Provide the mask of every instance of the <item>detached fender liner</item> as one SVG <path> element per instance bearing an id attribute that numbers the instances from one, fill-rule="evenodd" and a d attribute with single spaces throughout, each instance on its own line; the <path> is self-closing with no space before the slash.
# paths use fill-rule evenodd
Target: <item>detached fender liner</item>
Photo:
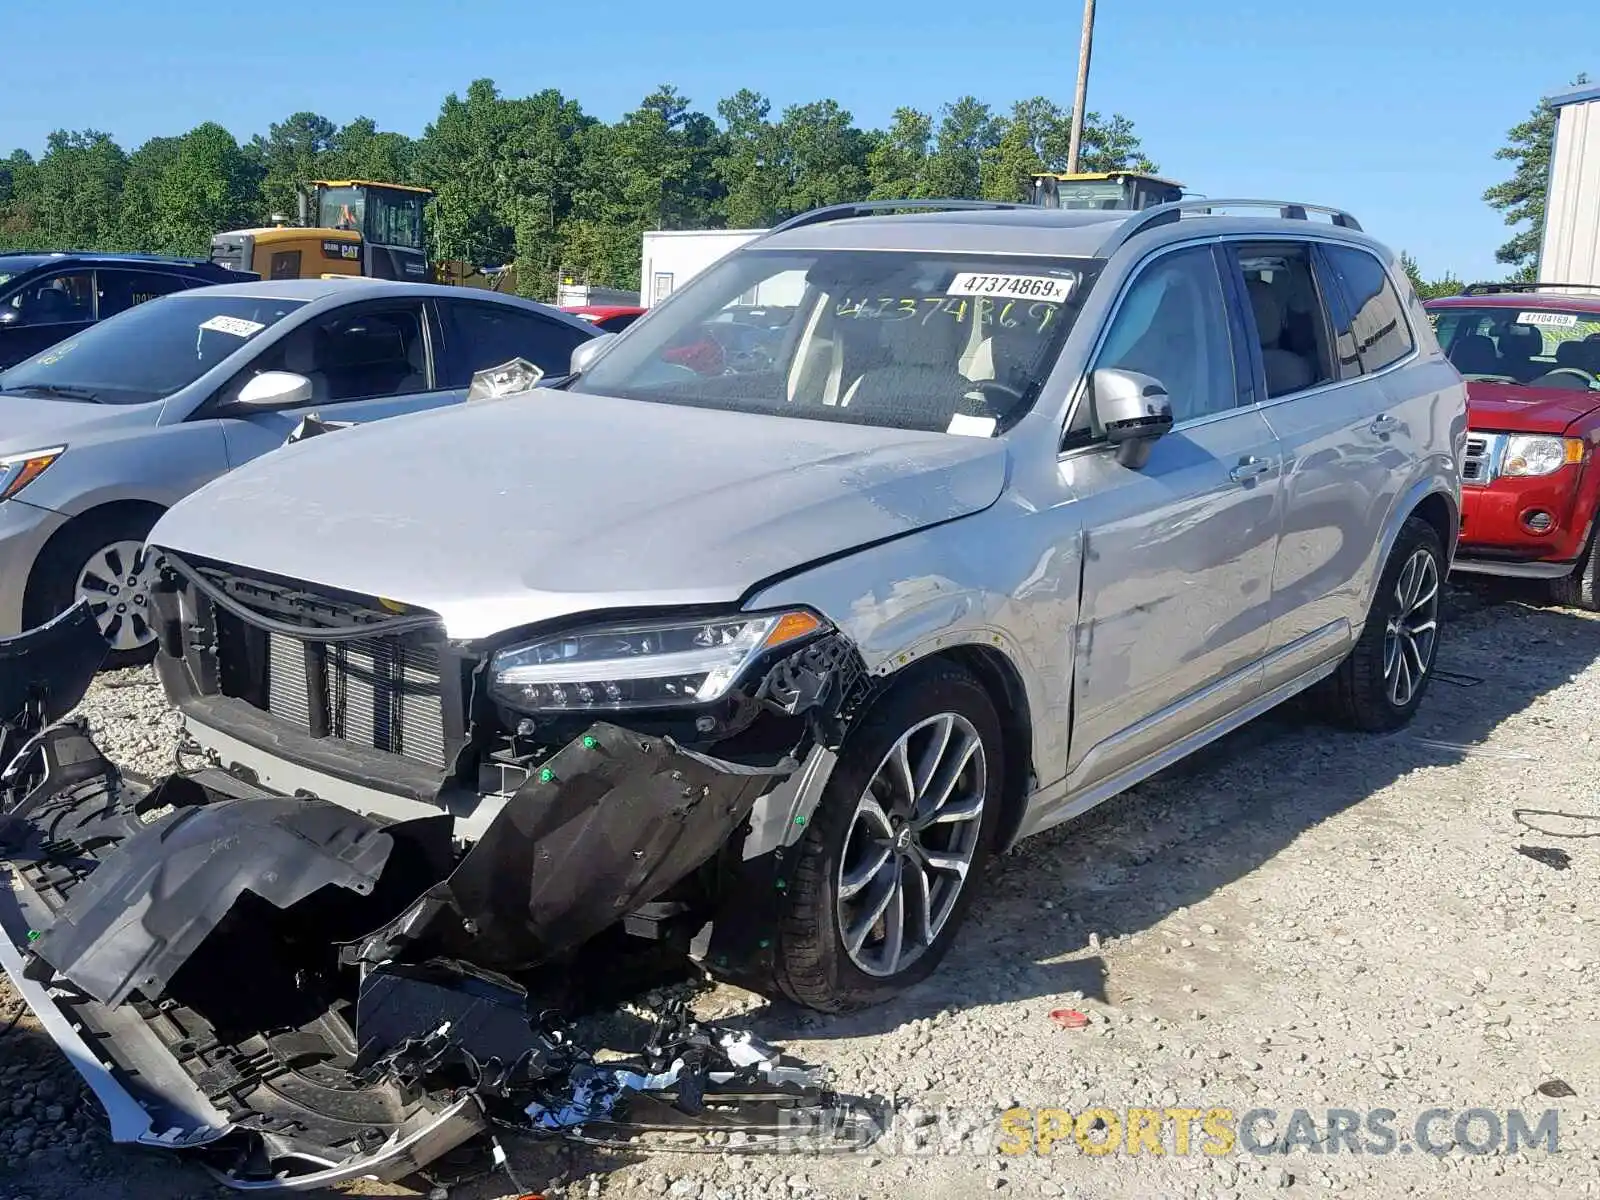
<path id="1" fill-rule="evenodd" d="M 514 795 L 449 876 L 424 894 L 411 908 L 360 946 L 356 956 L 366 963 L 436 957 L 466 961 L 482 969 L 513 974 L 561 957 L 672 887 L 713 857 L 747 818 L 759 794 L 771 784 L 771 776 L 724 772 L 708 757 L 684 752 L 668 739 L 647 737 L 599 722 L 549 758 Z"/>
<path id="2" fill-rule="evenodd" d="M 130 836 L 58 913 L 54 925 L 34 942 L 34 953 L 88 995 L 111 1008 L 124 1003 L 136 989 L 148 1000 L 159 1000 L 176 973 L 248 890 L 279 909 L 288 909 L 325 887 L 336 886 L 364 895 L 373 893 L 394 844 L 370 819 L 322 800 L 273 797 L 221 800 L 176 809 Z"/>

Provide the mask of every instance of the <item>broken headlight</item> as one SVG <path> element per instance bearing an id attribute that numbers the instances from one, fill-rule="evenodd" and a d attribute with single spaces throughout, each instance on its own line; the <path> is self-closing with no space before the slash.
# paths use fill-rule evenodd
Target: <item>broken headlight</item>
<path id="1" fill-rule="evenodd" d="M 734 615 L 726 618 L 644 622 L 578 629 L 500 651 L 491 659 L 489 689 L 494 699 L 519 711 L 537 712 L 676 707 L 714 702 L 725 696 L 753 662 L 775 649 L 806 639 L 829 628 L 821 618 L 805 610 L 788 610 L 774 613 Z"/>

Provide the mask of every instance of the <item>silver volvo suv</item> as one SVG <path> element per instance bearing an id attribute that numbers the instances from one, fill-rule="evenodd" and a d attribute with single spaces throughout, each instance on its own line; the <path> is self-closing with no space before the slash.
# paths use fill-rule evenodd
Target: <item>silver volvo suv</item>
<path id="1" fill-rule="evenodd" d="M 264 794 L 320 797 L 391 831 L 449 816 L 453 855 L 413 905 L 365 944 L 366 962 L 441 956 L 516 976 L 602 928 L 681 943 L 714 972 L 825 1011 L 880 1002 L 934 970 L 973 900 L 985 858 L 1096 805 L 1304 689 L 1318 688 L 1333 719 L 1373 732 L 1403 726 L 1424 700 L 1438 647 L 1441 589 L 1457 538 L 1466 395 L 1395 258 L 1344 212 L 1307 205 L 1207 200 L 1126 213 L 941 202 L 848 205 L 804 214 L 724 258 L 625 332 L 580 347 L 569 382 L 313 437 L 237 469 L 171 508 L 149 537 L 165 562 L 157 599 L 160 677 L 212 767 Z M 714 335 L 728 322 L 754 322 L 737 360 Z"/>

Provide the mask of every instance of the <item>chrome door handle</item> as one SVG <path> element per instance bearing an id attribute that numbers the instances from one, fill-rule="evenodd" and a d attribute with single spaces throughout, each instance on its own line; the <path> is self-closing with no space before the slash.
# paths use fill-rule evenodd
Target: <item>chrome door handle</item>
<path id="1" fill-rule="evenodd" d="M 1396 430 L 1401 424 L 1398 420 L 1384 413 L 1372 421 L 1368 428 L 1369 432 L 1377 436 L 1384 436 Z"/>
<path id="2" fill-rule="evenodd" d="M 1269 460 L 1256 458 L 1252 456 L 1241 460 L 1230 472 L 1230 478 L 1236 482 L 1242 482 L 1257 478 L 1270 472 L 1273 468 L 1273 463 Z"/>

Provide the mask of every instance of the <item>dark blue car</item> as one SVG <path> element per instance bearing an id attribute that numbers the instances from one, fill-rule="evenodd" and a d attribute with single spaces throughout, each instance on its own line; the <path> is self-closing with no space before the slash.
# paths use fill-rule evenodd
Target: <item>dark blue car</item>
<path id="1" fill-rule="evenodd" d="M 104 319 L 149 299 L 194 287 L 254 280 L 257 275 L 235 271 L 201 260 L 130 254 L 59 252 L 0 252 L 0 369 L 8 368 Z"/>

